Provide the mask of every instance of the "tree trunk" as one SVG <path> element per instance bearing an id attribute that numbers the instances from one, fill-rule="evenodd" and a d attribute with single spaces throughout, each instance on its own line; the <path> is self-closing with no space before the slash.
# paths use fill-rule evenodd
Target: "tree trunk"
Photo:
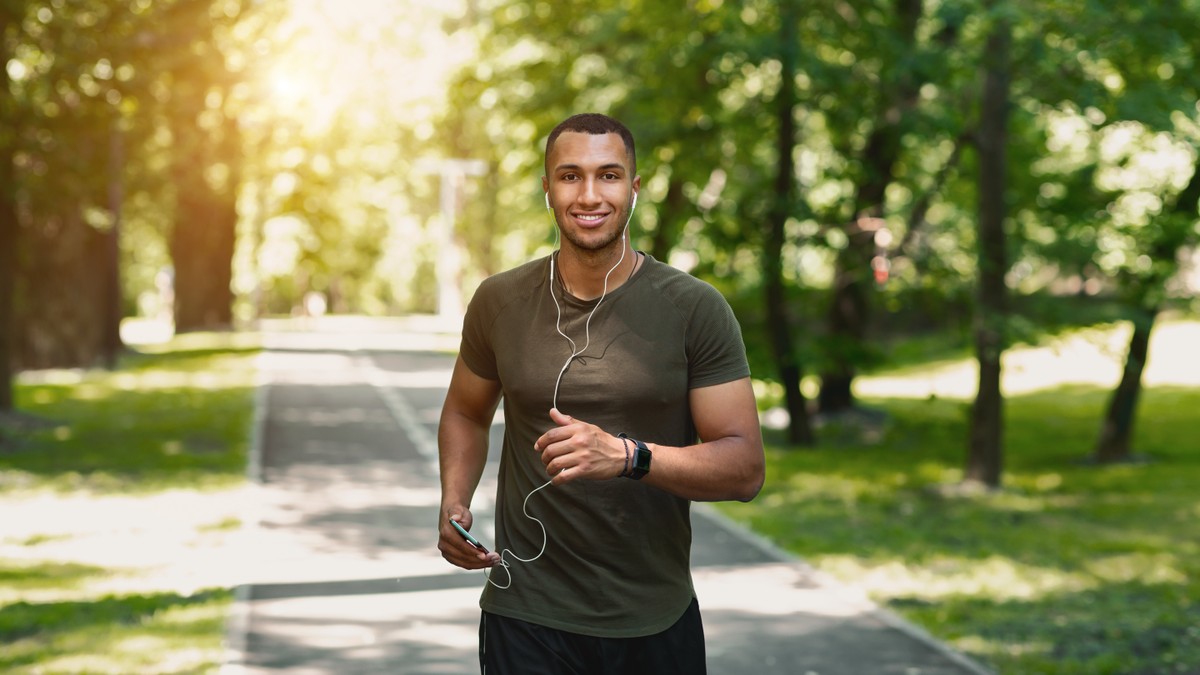
<path id="1" fill-rule="evenodd" d="M 1097 462 L 1108 463 L 1127 461 L 1132 457 L 1131 438 L 1137 403 L 1141 389 L 1141 379 L 1147 357 L 1151 332 L 1158 313 L 1156 308 L 1145 311 L 1133 321 L 1133 333 L 1131 337 L 1121 380 L 1111 396 L 1094 457 Z"/>
<path id="2" fill-rule="evenodd" d="M 90 367 L 98 365 L 103 355 L 104 291 L 107 274 L 107 254 L 108 236 L 85 222 L 77 198 L 68 193 L 60 197 L 62 204 L 30 203 L 29 218 L 21 229 L 21 250 L 23 254 L 19 260 L 14 324 L 20 328 L 14 335 L 13 349 L 17 367 L 31 369 Z M 66 171 L 57 165 L 52 165 L 50 171 Z"/>
<path id="3" fill-rule="evenodd" d="M 1004 227 L 1005 217 L 1007 127 L 1009 113 L 1011 28 L 1006 18 L 997 17 L 985 45 L 983 96 L 977 145 L 980 165 L 979 181 L 978 260 L 979 289 L 974 327 L 976 352 L 979 363 L 979 387 L 971 414 L 968 455 L 965 473 L 965 479 L 994 487 L 999 486 L 1002 473 L 1003 447 L 1003 396 L 1001 390 L 1001 358 L 1005 345 L 1005 324 L 1007 316 L 1007 292 L 1005 277 L 1008 268 Z"/>
<path id="4" fill-rule="evenodd" d="M 202 99 L 189 99 L 185 97 L 176 113 L 177 117 L 174 175 L 177 192 L 177 205 L 171 241 L 171 250 L 175 273 L 175 331 L 224 330 L 232 328 L 232 261 L 235 245 L 237 217 L 236 197 L 239 174 L 236 121 L 228 118 L 218 134 L 207 134 L 193 122 L 203 107 Z M 211 185 L 204 170 L 217 163 L 223 163 L 228 169 L 223 185 Z"/>
<path id="5" fill-rule="evenodd" d="M 16 103 L 11 93 L 7 68 L 0 67 L 0 412 L 12 410 L 14 406 L 15 353 L 14 346 L 15 328 L 14 313 L 19 225 L 17 210 L 14 160 L 17 124 Z M 0 64 L 7 64 L 11 57 L 7 36 L 9 27 L 19 20 L 10 4 L 0 4 Z"/>
<path id="6" fill-rule="evenodd" d="M 653 235 L 648 253 L 657 260 L 664 262 L 668 261 L 670 253 L 676 242 L 678 225 L 681 220 L 686 203 L 682 181 L 678 176 L 678 172 L 674 170 L 668 184 L 668 189 L 659 209 L 657 226 Z"/>
<path id="7" fill-rule="evenodd" d="M 1121 380 L 1111 396 L 1093 458 L 1098 463 L 1111 463 L 1129 461 L 1132 457 L 1132 431 L 1141 389 L 1141 377 L 1148 357 L 1149 339 L 1160 308 L 1150 297 L 1158 294 L 1170 275 L 1165 273 L 1145 279 L 1134 300 L 1138 307 Z M 1163 223 L 1161 233 L 1150 247 L 1149 254 L 1153 260 L 1177 260 L 1179 250 L 1188 238 L 1187 232 L 1197 216 L 1200 199 L 1200 162 L 1198 162 L 1186 187 L 1177 197 L 1168 214 L 1163 214 L 1163 218 L 1179 218 L 1178 224 Z"/>
<path id="8" fill-rule="evenodd" d="M 120 249 L 121 231 L 121 218 L 123 203 L 123 185 L 124 151 L 122 134 L 115 120 L 110 135 L 108 166 L 108 206 L 112 219 L 112 225 L 107 234 L 106 268 L 104 303 L 103 354 L 106 367 L 112 369 L 116 367 L 118 356 L 123 347 L 120 330 L 123 313 Z"/>
<path id="9" fill-rule="evenodd" d="M 782 83 L 776 100 L 778 121 L 777 164 L 772 208 L 768 219 L 764 257 L 764 284 L 768 330 L 771 346 L 784 390 L 789 418 L 788 442 L 800 445 L 812 445 L 814 438 L 806 400 L 800 387 L 803 372 L 796 355 L 787 314 L 782 271 L 782 250 L 785 239 L 785 225 L 793 200 L 795 185 L 793 154 L 796 131 L 794 115 L 796 102 L 794 78 L 797 59 L 796 16 L 794 2 L 789 0 L 781 10 L 781 43 Z"/>
<path id="10" fill-rule="evenodd" d="M 175 331 L 180 332 L 229 329 L 232 325 L 232 292 L 231 288 L 234 227 L 223 215 L 214 195 L 194 183 L 179 185 L 180 190 L 187 192 L 180 195 L 171 248 L 175 272 Z"/>
<path id="11" fill-rule="evenodd" d="M 875 228 L 861 226 L 859 218 L 882 218 L 886 189 L 894 178 L 894 168 L 899 156 L 903 118 L 915 103 L 920 85 L 911 74 L 901 73 L 892 79 L 890 88 L 883 96 L 883 107 L 869 136 L 862 157 L 864 172 L 855 197 L 855 221 L 844 225 L 848 244 L 837 255 L 828 319 L 829 333 L 828 345 L 830 364 L 821 377 L 822 382 L 818 401 L 821 412 L 834 412 L 851 408 L 855 405 L 852 389 L 856 363 L 861 363 L 871 314 L 872 260 L 876 254 Z M 917 24 L 922 12 L 922 0 L 894 0 L 898 39 L 910 49 L 915 44 Z"/>

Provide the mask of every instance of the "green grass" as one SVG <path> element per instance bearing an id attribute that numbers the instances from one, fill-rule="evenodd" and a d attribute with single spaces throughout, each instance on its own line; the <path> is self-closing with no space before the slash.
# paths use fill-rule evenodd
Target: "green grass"
<path id="1" fill-rule="evenodd" d="M 253 403 L 253 349 L 208 349 L 132 353 L 112 372 L 101 371 L 49 373 L 17 387 L 17 409 L 31 419 L 18 427 L 0 429 L 0 494 L 15 489 L 87 490 L 98 493 L 150 492 L 174 487 L 221 488 L 242 480 L 246 459 L 247 431 Z"/>
<path id="2" fill-rule="evenodd" d="M 127 354 L 115 371 L 57 371 L 25 374 L 16 387 L 18 415 L 0 419 L 0 511 L 19 513 L 23 504 L 45 504 L 45 497 L 69 499 L 73 509 L 135 497 L 135 502 L 120 502 L 131 523 L 112 526 L 134 530 L 141 502 L 169 490 L 192 490 L 218 501 L 243 482 L 253 407 L 255 347 L 240 337 L 192 335 L 154 349 Z M 62 673 L 107 672 L 212 673 L 221 663 L 225 619 L 233 599 L 229 588 L 182 591 L 157 578 L 157 569 L 113 568 L 93 564 L 79 546 L 106 546 L 103 538 L 87 531 L 38 531 L 25 523 L 24 535 L 0 537 L 0 667 L 4 673 Z M 195 528 L 194 543 L 232 533 L 242 525 L 238 517 L 225 517 Z"/>
<path id="3" fill-rule="evenodd" d="M 879 400 L 866 402 L 890 414 L 881 442 L 869 445 L 841 442 L 810 450 L 786 450 L 768 438 L 768 478 L 763 492 L 753 503 L 724 505 L 724 511 L 836 577 L 867 589 L 876 600 L 1001 673 L 1200 673 L 1200 490 L 1200 445 L 1195 438 L 1200 389 L 1160 388 L 1145 392 L 1135 433 L 1137 450 L 1146 463 L 1097 467 L 1083 461 L 1091 452 L 1108 392 L 1077 386 L 1010 399 L 1007 405 L 1004 488 L 982 493 L 950 489 L 962 479 L 969 403 L 949 400 Z"/>
<path id="4" fill-rule="evenodd" d="M 187 595 L 165 592 L 108 596 L 93 600 L 38 603 L 16 602 L 0 607 L 0 641 L 6 646 L 0 653 L 0 671 L 51 673 L 108 672 L 203 673 L 213 671 L 222 658 L 221 638 L 228 606 L 232 599 L 231 591 L 224 589 L 210 589 Z"/>

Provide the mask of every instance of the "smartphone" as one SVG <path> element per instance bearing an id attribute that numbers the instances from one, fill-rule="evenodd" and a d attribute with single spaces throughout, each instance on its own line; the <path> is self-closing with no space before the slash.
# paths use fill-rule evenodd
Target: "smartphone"
<path id="1" fill-rule="evenodd" d="M 451 524 L 467 542 L 479 550 L 484 553 L 489 553 L 488 549 L 484 546 L 456 521 L 450 520 Z"/>

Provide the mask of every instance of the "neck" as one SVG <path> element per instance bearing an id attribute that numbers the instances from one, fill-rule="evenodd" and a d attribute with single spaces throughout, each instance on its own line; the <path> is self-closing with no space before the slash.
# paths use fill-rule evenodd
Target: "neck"
<path id="1" fill-rule="evenodd" d="M 623 258 L 621 248 L 611 249 L 607 251 L 582 251 L 571 248 L 561 249 L 557 256 L 557 267 L 559 279 L 566 291 L 580 300 L 594 300 L 606 292 L 610 293 L 628 280 L 640 264 L 641 256 L 625 243 Z"/>

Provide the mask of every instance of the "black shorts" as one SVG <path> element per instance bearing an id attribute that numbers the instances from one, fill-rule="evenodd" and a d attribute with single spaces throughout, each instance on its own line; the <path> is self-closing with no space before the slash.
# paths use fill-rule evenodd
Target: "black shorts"
<path id="1" fill-rule="evenodd" d="M 704 675 L 706 668 L 703 626 L 697 601 L 694 597 L 689 607 L 673 625 L 660 633 L 636 638 L 606 638 L 575 634 L 483 611 L 480 623 L 479 652 L 482 675 L 638 675 Z"/>

